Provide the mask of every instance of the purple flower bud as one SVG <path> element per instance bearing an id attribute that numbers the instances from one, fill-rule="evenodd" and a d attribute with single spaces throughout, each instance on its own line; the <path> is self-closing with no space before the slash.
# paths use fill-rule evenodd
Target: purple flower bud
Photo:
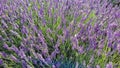
<path id="1" fill-rule="evenodd" d="M 72 37 L 71 40 L 72 44 L 73 44 L 72 48 L 73 50 L 77 48 L 78 46 L 78 41 L 76 37 Z"/>
<path id="2" fill-rule="evenodd" d="M 45 59 L 47 61 L 45 62 L 52 63 L 52 61 L 50 57 L 48 57 Z"/>
<path id="3" fill-rule="evenodd" d="M 117 48 L 117 49 L 120 54 L 120 43 L 118 43 Z"/>
<path id="4" fill-rule="evenodd" d="M 69 37 L 69 30 L 65 28 L 63 31 L 63 33 L 66 39 Z"/>
<path id="5" fill-rule="evenodd" d="M 26 56 L 23 50 L 24 49 L 20 49 L 19 53 L 17 54 L 22 58 L 26 58 Z"/>
<path id="6" fill-rule="evenodd" d="M 21 30 L 23 34 L 27 34 L 28 32 L 25 26 L 23 24 L 22 29 L 23 30 Z"/>
<path id="7" fill-rule="evenodd" d="M 102 49 L 98 49 L 97 51 L 97 55 L 100 56 L 102 52 Z"/>
<path id="8" fill-rule="evenodd" d="M 3 46 L 4 48 L 9 49 L 10 49 L 9 46 L 5 43 Z"/>
<path id="9" fill-rule="evenodd" d="M 78 46 L 80 47 L 77 47 L 78 52 L 81 54 L 85 53 L 84 52 L 84 50 L 83 46 Z"/>
<path id="10" fill-rule="evenodd" d="M 104 44 L 100 44 L 98 47 L 98 48 L 102 49 L 104 46 Z"/>
<path id="11" fill-rule="evenodd" d="M 31 61 L 35 64 L 37 64 L 37 61 L 35 60 Z"/>
<path id="12" fill-rule="evenodd" d="M 2 36 L 0 34 L 0 41 L 3 40 Z"/>
<path id="13" fill-rule="evenodd" d="M 12 55 L 10 56 L 13 61 L 18 62 L 19 62 L 18 59 L 14 56 Z"/>
<path id="14" fill-rule="evenodd" d="M 45 61 L 45 60 L 42 55 L 37 53 L 38 58 L 42 61 L 47 65 L 49 64 Z"/>
<path id="15" fill-rule="evenodd" d="M 3 28 L 5 27 L 6 28 L 8 28 L 8 27 L 7 23 L 3 20 L 1 20 L 1 22 L 3 25 L 2 24 Z"/>
<path id="16" fill-rule="evenodd" d="M 87 68 L 93 68 L 89 65 L 87 65 Z"/>
<path id="17" fill-rule="evenodd" d="M 100 66 L 98 65 L 96 65 L 96 68 L 100 68 Z"/>
<path id="18" fill-rule="evenodd" d="M 115 31 L 114 34 L 115 37 L 118 38 L 120 37 L 120 31 Z"/>
<path id="19" fill-rule="evenodd" d="M 106 66 L 106 68 L 113 68 L 113 66 L 112 62 L 109 62 Z"/>
<path id="20" fill-rule="evenodd" d="M 0 52 L 0 55 L 3 57 L 7 57 L 7 54 L 4 52 Z"/>
<path id="21" fill-rule="evenodd" d="M 58 48 L 60 45 L 59 39 L 54 47 L 55 49 L 59 49 Z"/>
<path id="22" fill-rule="evenodd" d="M 79 65 L 77 61 L 76 64 L 75 68 L 78 68 Z"/>
<path id="23" fill-rule="evenodd" d="M 56 68 L 55 65 L 52 65 L 52 68 Z"/>
<path id="24" fill-rule="evenodd" d="M 0 65 L 3 64 L 3 60 L 1 58 L 0 61 Z"/>
<path id="25" fill-rule="evenodd" d="M 33 29 L 36 33 L 38 30 L 37 26 L 35 25 L 33 28 Z"/>
<path id="26" fill-rule="evenodd" d="M 10 30 L 10 32 L 14 35 L 18 36 L 19 35 L 16 31 Z"/>
<path id="27" fill-rule="evenodd" d="M 27 64 L 23 59 L 22 62 L 22 68 L 27 68 Z"/>
<path id="28" fill-rule="evenodd" d="M 51 54 L 51 58 L 55 58 L 56 54 L 56 52 L 54 50 Z"/>
<path id="29" fill-rule="evenodd" d="M 19 50 L 18 49 L 15 45 L 12 45 L 12 47 L 10 47 L 10 49 L 16 52 L 17 54 Z"/>
<path id="30" fill-rule="evenodd" d="M 52 33 L 51 29 L 49 27 L 47 30 L 47 33 Z"/>
<path id="31" fill-rule="evenodd" d="M 89 61 L 89 63 L 93 63 L 94 57 L 93 55 L 92 55 Z"/>
<path id="32" fill-rule="evenodd" d="M 103 39 L 99 42 L 98 47 L 100 49 L 104 48 L 104 40 Z"/>
<path id="33" fill-rule="evenodd" d="M 116 25 L 118 25 L 115 21 L 113 24 L 112 22 L 109 26 L 111 30 L 117 30 L 115 29 L 119 26 Z"/>
<path id="34" fill-rule="evenodd" d="M 41 6 L 39 13 L 39 17 L 43 18 L 41 17 L 43 17 L 44 10 Z"/>

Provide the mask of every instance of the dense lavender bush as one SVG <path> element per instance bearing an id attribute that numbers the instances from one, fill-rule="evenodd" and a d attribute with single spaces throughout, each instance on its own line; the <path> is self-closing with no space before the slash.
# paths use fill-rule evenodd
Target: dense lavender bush
<path id="1" fill-rule="evenodd" d="M 68 68 L 66 67 L 71 68 L 69 67 L 76 68 L 119 68 L 120 66 L 120 19 L 120 9 L 116 6 L 113 7 L 113 4 L 106 0 L 100 1 L 102 0 L 0 0 L 0 67 L 8 68 L 12 67 L 13 68 Z M 74 65 L 72 66 L 69 65 Z"/>

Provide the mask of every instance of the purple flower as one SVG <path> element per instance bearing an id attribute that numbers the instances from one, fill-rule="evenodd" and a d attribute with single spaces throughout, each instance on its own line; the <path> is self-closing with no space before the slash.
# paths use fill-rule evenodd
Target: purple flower
<path id="1" fill-rule="evenodd" d="M 108 47 L 112 48 L 110 47 L 112 47 L 112 42 L 108 41 Z"/>
<path id="2" fill-rule="evenodd" d="M 55 65 L 52 65 L 52 68 L 56 68 Z"/>
<path id="3" fill-rule="evenodd" d="M 110 63 L 106 64 L 106 68 L 113 68 L 113 66 L 112 62 L 108 62 Z"/>
<path id="4" fill-rule="evenodd" d="M 1 58 L 0 61 L 0 65 L 3 64 L 3 60 Z"/>
<path id="5" fill-rule="evenodd" d="M 87 68 L 92 68 L 91 65 L 87 65 Z"/>
<path id="6" fill-rule="evenodd" d="M 114 32 L 114 37 L 119 38 L 120 36 L 120 31 L 118 30 Z"/>
<path id="7" fill-rule="evenodd" d="M 12 55 L 10 56 L 13 61 L 18 62 L 19 62 L 18 59 L 14 56 Z"/>
<path id="8" fill-rule="evenodd" d="M 55 45 L 54 48 L 57 49 L 59 49 L 57 48 L 61 45 L 60 44 L 59 40 L 58 40 Z"/>
<path id="9" fill-rule="evenodd" d="M 76 62 L 75 68 L 78 68 L 79 64 L 80 63 Z"/>
<path id="10" fill-rule="evenodd" d="M 96 65 L 96 68 L 100 68 L 100 66 L 98 65 Z"/>
<path id="11" fill-rule="evenodd" d="M 25 26 L 23 24 L 22 29 L 23 30 L 21 30 L 23 34 L 27 34 L 28 32 Z"/>
<path id="12" fill-rule="evenodd" d="M 37 60 L 35 60 L 31 61 L 35 64 L 37 64 Z"/>
<path id="13" fill-rule="evenodd" d="M 5 43 L 3 46 L 4 48 L 9 50 L 10 49 L 8 45 Z"/>
<path id="14" fill-rule="evenodd" d="M 45 61 L 45 60 L 42 55 L 37 53 L 38 58 L 42 61 L 47 65 L 49 64 Z"/>
<path id="15" fill-rule="evenodd" d="M 47 61 L 45 62 L 52 63 L 52 61 L 50 57 L 50 56 L 46 58 L 45 60 Z"/>
<path id="16" fill-rule="evenodd" d="M 100 56 L 102 53 L 102 49 L 98 49 L 97 51 L 97 55 Z"/>
<path id="17" fill-rule="evenodd" d="M 2 25 L 3 23 L 2 27 L 5 28 L 3 27 L 7 28 L 8 28 L 8 27 L 7 23 L 3 20 L 1 20 Z"/>
<path id="18" fill-rule="evenodd" d="M 9 31 L 14 35 L 19 36 L 19 35 L 16 31 L 12 30 Z"/>
<path id="19" fill-rule="evenodd" d="M 117 49 L 120 54 L 120 43 L 118 43 L 117 48 Z"/>
<path id="20" fill-rule="evenodd" d="M 72 45 L 73 43 L 72 49 L 74 49 L 72 50 L 77 49 L 78 45 L 78 39 L 76 37 L 72 37 L 71 39 Z"/>
<path id="21" fill-rule="evenodd" d="M 105 46 L 104 41 L 103 39 L 99 42 L 98 47 L 100 49 L 104 48 L 104 44 Z"/>
<path id="22" fill-rule="evenodd" d="M 54 50 L 51 54 L 51 58 L 55 58 L 56 54 L 56 52 Z"/>
<path id="23" fill-rule="evenodd" d="M 93 55 L 92 55 L 89 61 L 89 63 L 93 63 L 94 57 Z"/>
<path id="24" fill-rule="evenodd" d="M 22 62 L 22 68 L 27 68 L 27 64 L 24 60 L 20 61 Z"/>
<path id="25" fill-rule="evenodd" d="M 15 45 L 13 45 L 9 48 L 12 50 L 16 52 L 17 54 L 19 50 L 18 49 Z"/>
<path id="26" fill-rule="evenodd" d="M 0 41 L 3 40 L 2 36 L 0 34 Z"/>
<path id="27" fill-rule="evenodd" d="M 69 38 L 69 31 L 66 27 L 63 31 L 63 33 L 65 37 L 65 39 Z"/>
<path id="28" fill-rule="evenodd" d="M 90 58 L 89 62 L 95 64 L 94 59 L 98 58 L 102 55 L 102 51 L 107 44 L 110 49 L 112 48 L 113 49 L 109 53 L 105 52 L 107 54 L 113 55 L 117 50 L 120 54 L 120 43 L 119 45 L 120 39 L 120 28 L 118 23 L 119 23 L 118 19 L 120 18 L 120 9 L 117 7 L 111 7 L 113 6 L 111 3 L 107 2 L 109 0 L 72 0 L 74 1 L 68 0 L 44 0 L 46 1 L 40 0 L 11 0 L 12 1 L 6 0 L 0 0 L 0 19 L 1 23 L 0 27 L 0 45 L 2 45 L 2 47 L 8 51 L 16 52 L 15 53 L 19 55 L 17 56 L 11 55 L 7 55 L 6 51 L 2 50 L 2 52 L 0 52 L 1 57 L 5 57 L 5 58 L 9 57 L 11 61 L 12 60 L 18 62 L 18 59 L 21 64 L 22 64 L 23 68 L 30 68 L 30 64 L 26 63 L 31 61 L 33 57 L 37 59 L 38 58 L 47 64 L 48 63 L 52 64 L 52 59 L 60 58 L 62 53 L 61 54 L 61 50 L 65 49 L 59 45 L 67 45 L 64 47 L 71 45 L 73 45 L 67 49 L 71 49 L 71 48 L 76 51 L 74 52 L 73 50 L 73 54 L 76 52 L 82 55 L 83 54 L 85 53 L 85 58 L 86 56 Z M 57 29 L 54 29 L 53 25 L 56 25 L 53 23 L 56 23 L 59 16 L 61 19 L 59 24 L 57 24 Z M 112 62 L 111 62 L 106 65 L 106 68 L 112 68 Z M 88 66 L 88 68 L 92 68 L 92 64 L 89 64 L 85 63 L 84 66 Z M 98 65 L 93 65 L 97 67 L 95 68 L 100 68 L 100 66 Z M 70 58 L 74 59 L 77 57 L 70 56 Z M 16 45 L 21 45 L 17 48 Z M 79 67 L 76 63 L 76 68 Z M 57 68 L 57 66 L 52 66 L 55 68 Z M 64 55 L 63 59 L 67 57 L 65 56 Z M 93 54 L 89 55 L 89 52 Z M 66 53 L 68 57 L 68 55 L 70 53 Z M 72 52 L 71 50 L 67 50 L 71 52 Z M 107 58 L 108 60 L 111 58 Z M 9 52 L 12 54 L 14 53 Z M 34 63 L 37 64 L 37 62 Z M 43 26 L 45 27 L 40 27 Z M 97 55 L 99 56 L 94 56 Z M 23 59 L 25 60 L 20 60 Z M 58 66 L 59 68 L 59 63 Z"/>
<path id="29" fill-rule="evenodd" d="M 7 54 L 4 52 L 0 52 L 0 55 L 3 57 L 7 57 Z"/>
<path id="30" fill-rule="evenodd" d="M 26 56 L 23 50 L 24 49 L 20 49 L 19 53 L 17 54 L 21 57 L 19 58 L 26 58 Z"/>
<path id="31" fill-rule="evenodd" d="M 51 29 L 49 27 L 47 30 L 47 33 L 52 33 Z"/>
<path id="32" fill-rule="evenodd" d="M 61 63 L 59 62 L 58 62 L 54 64 L 56 68 L 60 68 Z"/>
<path id="33" fill-rule="evenodd" d="M 115 31 L 118 26 L 116 25 L 119 25 L 115 22 L 114 22 L 109 25 L 110 29 Z"/>
<path id="34" fill-rule="evenodd" d="M 77 47 L 78 52 L 81 54 L 85 53 L 84 52 L 84 50 L 83 46 L 78 46 L 80 47 Z"/>
<path id="35" fill-rule="evenodd" d="M 43 7 L 41 7 L 39 13 L 39 15 L 42 19 L 44 11 Z"/>
<path id="36" fill-rule="evenodd" d="M 33 29 L 36 33 L 38 31 L 38 27 L 36 26 L 34 26 Z"/>
<path id="37" fill-rule="evenodd" d="M 90 47 L 94 49 L 96 49 L 97 45 L 96 35 L 93 35 L 93 36 L 89 38 Z"/>

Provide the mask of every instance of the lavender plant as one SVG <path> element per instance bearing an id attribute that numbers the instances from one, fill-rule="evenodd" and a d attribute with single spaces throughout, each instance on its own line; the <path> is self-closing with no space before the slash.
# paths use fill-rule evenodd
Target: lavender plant
<path id="1" fill-rule="evenodd" d="M 15 68 L 68 68 L 66 67 L 71 68 L 69 67 L 76 68 L 119 68 L 120 66 L 120 20 L 119 22 L 120 16 L 120 10 L 117 6 L 113 7 L 113 4 L 106 0 L 72 0 L 19 0 L 0 0 L 0 47 L 1 45 L 0 52 L 0 65 L 1 67 L 10 68 L 10 67 Z"/>

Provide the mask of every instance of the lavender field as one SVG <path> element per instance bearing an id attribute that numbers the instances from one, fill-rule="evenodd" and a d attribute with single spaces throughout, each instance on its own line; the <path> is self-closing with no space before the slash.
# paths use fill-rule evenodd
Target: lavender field
<path id="1" fill-rule="evenodd" d="M 109 0 L 0 0 L 0 68 L 120 68 L 120 11 L 119 2 L 112 2 Z"/>

